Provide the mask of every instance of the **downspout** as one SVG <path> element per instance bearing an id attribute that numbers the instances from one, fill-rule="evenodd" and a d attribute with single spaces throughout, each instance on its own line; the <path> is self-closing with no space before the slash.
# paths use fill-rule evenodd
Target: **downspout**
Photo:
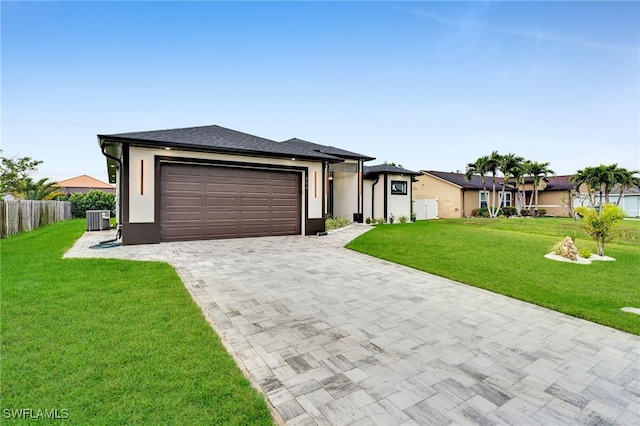
<path id="1" fill-rule="evenodd" d="M 122 190 L 123 179 L 122 178 L 123 166 L 122 162 L 119 158 L 112 156 L 105 151 L 105 144 L 100 144 L 101 151 L 104 156 L 111 159 L 115 161 L 119 164 L 118 171 L 119 175 L 118 184 L 119 186 L 118 191 L 118 195 L 121 196 L 123 191 Z M 121 198 L 118 203 L 118 217 L 119 221 L 117 234 L 121 235 L 122 230 L 123 210 L 123 203 Z"/>
<path id="2" fill-rule="evenodd" d="M 375 202 L 375 185 L 378 183 L 379 179 L 379 174 L 378 176 L 377 174 L 376 179 L 372 184 L 372 206 L 371 211 L 372 219 L 375 219 L 375 214 L 374 210 Z"/>
<path id="3" fill-rule="evenodd" d="M 384 218 L 386 222 L 388 219 L 388 214 L 387 212 L 388 208 L 387 204 L 388 184 L 388 176 L 385 172 L 384 177 L 384 199 L 383 197 L 384 203 L 383 201 L 384 209 Z"/>

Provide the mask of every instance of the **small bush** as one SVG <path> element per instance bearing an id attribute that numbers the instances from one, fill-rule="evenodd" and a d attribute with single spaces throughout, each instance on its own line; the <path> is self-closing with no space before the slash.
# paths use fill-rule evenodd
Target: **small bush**
<path id="1" fill-rule="evenodd" d="M 540 216 L 545 216 L 547 212 L 545 208 L 541 208 L 537 210 L 539 211 L 538 212 L 537 215 Z"/>
<path id="2" fill-rule="evenodd" d="M 521 216 L 526 217 L 530 216 L 531 214 L 530 210 L 528 209 L 521 209 L 520 214 Z"/>
<path id="3" fill-rule="evenodd" d="M 376 223 L 382 224 L 386 223 L 386 219 L 382 217 L 380 219 L 379 217 L 376 221 L 378 222 Z"/>
<path id="4" fill-rule="evenodd" d="M 501 209 L 501 215 L 504 215 L 505 217 L 509 217 L 517 215 L 517 210 L 515 207 L 507 206 Z"/>
<path id="5" fill-rule="evenodd" d="M 367 224 L 371 224 L 371 218 L 367 217 L 365 220 L 366 225 Z"/>
<path id="6" fill-rule="evenodd" d="M 562 242 L 559 242 L 555 244 L 554 245 L 552 248 L 552 252 L 557 255 L 561 255 L 562 251 Z"/>
<path id="7" fill-rule="evenodd" d="M 393 224 L 395 220 L 395 216 L 391 213 L 389 216 L 389 223 Z"/>
<path id="8" fill-rule="evenodd" d="M 404 216 L 400 216 L 398 219 L 400 223 L 404 223 L 408 222 L 409 218 L 408 217 L 403 215 Z"/>
<path id="9" fill-rule="evenodd" d="M 485 207 L 481 208 L 477 208 L 472 210 L 471 215 L 473 217 L 489 217 L 489 212 L 487 208 Z"/>
<path id="10" fill-rule="evenodd" d="M 578 250 L 578 252 L 579 256 L 586 259 L 590 258 L 592 254 L 591 250 L 590 250 L 586 248 L 582 248 Z"/>
<path id="11" fill-rule="evenodd" d="M 346 217 L 338 217 L 336 218 L 327 218 L 325 222 L 325 228 L 327 231 L 342 228 L 347 226 L 351 224 L 351 220 L 350 222 Z"/>

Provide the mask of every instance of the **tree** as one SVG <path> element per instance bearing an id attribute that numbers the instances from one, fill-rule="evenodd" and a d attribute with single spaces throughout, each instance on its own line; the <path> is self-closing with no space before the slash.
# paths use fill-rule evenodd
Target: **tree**
<path id="1" fill-rule="evenodd" d="M 505 200 L 506 187 L 508 186 L 512 177 L 517 178 L 516 176 L 519 175 L 524 159 L 510 152 L 509 154 L 496 156 L 496 163 L 497 169 L 503 174 L 503 184 L 500 199 L 500 206 L 504 206 Z"/>
<path id="2" fill-rule="evenodd" d="M 582 170 L 578 170 L 576 174 L 571 177 L 570 181 L 578 187 L 584 183 L 588 188 L 589 192 L 599 192 L 599 201 L 598 205 L 602 206 L 609 203 L 610 192 L 616 184 L 621 184 L 621 192 L 630 182 L 629 178 L 633 178 L 633 173 L 623 168 L 618 167 L 616 163 L 606 166 L 602 164 L 596 167 L 587 167 Z"/>
<path id="3" fill-rule="evenodd" d="M 600 257 L 604 255 L 605 242 L 610 241 L 615 235 L 615 228 L 621 220 L 625 217 L 625 213 L 620 207 L 610 204 L 606 204 L 598 211 L 584 207 L 577 207 L 574 211 L 584 218 L 587 231 L 592 238 L 596 241 L 597 247 L 597 253 Z"/>
<path id="4" fill-rule="evenodd" d="M 548 175 L 556 173 L 549 168 L 550 163 L 548 162 L 542 163 L 534 161 L 532 162 L 528 162 L 527 168 L 528 170 L 528 174 L 533 177 L 534 192 L 532 193 L 531 200 L 533 201 L 535 194 L 535 206 L 534 211 L 538 211 L 538 202 L 539 186 L 542 179 L 548 177 Z M 530 206 L 531 208 L 531 201 Z"/>
<path id="5" fill-rule="evenodd" d="M 28 200 L 52 200 L 58 197 L 61 197 L 65 195 L 60 189 L 56 182 L 48 182 L 48 178 L 44 178 L 34 183 L 30 177 L 18 182 L 16 190 L 11 194 L 18 198 Z"/>
<path id="6" fill-rule="evenodd" d="M 38 165 L 42 164 L 42 161 L 34 160 L 30 157 L 12 157 L 10 158 L 1 156 L 0 159 L 0 198 L 6 194 L 16 192 L 19 184 L 28 178 L 28 176 L 36 170 Z"/>
<path id="7" fill-rule="evenodd" d="M 636 186 L 640 187 L 640 178 L 634 175 L 640 173 L 640 171 L 630 171 L 625 168 L 616 167 L 612 171 L 613 176 L 615 184 L 619 184 L 619 192 L 617 201 L 615 205 L 619 205 L 621 200 L 624 189 L 629 188 Z"/>
<path id="8" fill-rule="evenodd" d="M 71 203 L 71 208 L 72 216 L 76 218 L 82 218 L 86 217 L 86 210 L 109 210 L 112 217 L 114 216 L 116 204 L 115 199 L 115 194 L 111 193 L 107 193 L 97 190 L 90 190 L 86 195 L 79 192 L 73 194 L 68 198 Z"/>
<path id="9" fill-rule="evenodd" d="M 473 175 L 478 174 L 480 177 L 484 193 L 487 194 L 486 181 L 486 174 L 490 172 L 492 167 L 495 169 L 491 162 L 491 158 L 488 156 L 484 156 L 479 158 L 473 163 L 468 163 L 466 167 L 465 179 L 470 182 Z M 487 202 L 487 208 L 491 217 L 493 217 L 493 211 L 488 199 Z"/>

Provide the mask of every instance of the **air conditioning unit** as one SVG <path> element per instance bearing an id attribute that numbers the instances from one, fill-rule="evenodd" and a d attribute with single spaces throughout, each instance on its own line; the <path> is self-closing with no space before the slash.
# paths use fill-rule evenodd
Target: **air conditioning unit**
<path id="1" fill-rule="evenodd" d="M 106 230 L 110 229 L 110 210 L 87 210 L 86 213 L 87 231 L 99 231 Z"/>

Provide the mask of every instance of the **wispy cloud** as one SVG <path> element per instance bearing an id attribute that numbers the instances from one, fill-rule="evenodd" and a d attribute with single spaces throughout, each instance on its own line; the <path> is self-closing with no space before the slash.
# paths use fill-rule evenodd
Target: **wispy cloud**
<path id="1" fill-rule="evenodd" d="M 537 31 L 485 25 L 473 19 L 462 19 L 458 20 L 449 18 L 429 12 L 420 10 L 412 10 L 411 13 L 443 24 L 459 28 L 490 32 L 507 35 L 532 39 L 537 41 L 563 43 L 590 49 L 604 50 L 617 53 L 625 53 L 640 54 L 640 49 L 636 46 L 627 46 L 578 38 L 563 36 L 543 31 Z"/>

